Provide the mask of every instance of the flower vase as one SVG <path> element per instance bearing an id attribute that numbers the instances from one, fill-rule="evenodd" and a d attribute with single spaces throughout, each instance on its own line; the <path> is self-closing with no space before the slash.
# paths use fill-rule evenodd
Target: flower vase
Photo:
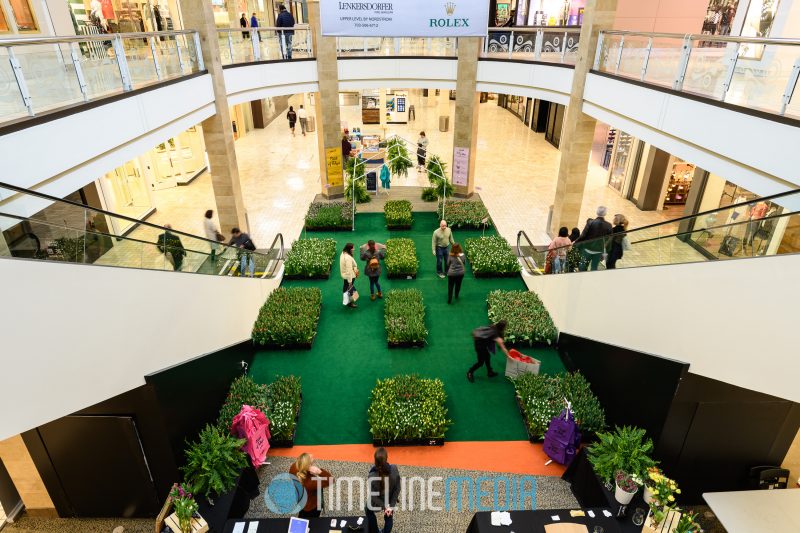
<path id="1" fill-rule="evenodd" d="M 615 498 L 617 502 L 623 505 L 628 505 L 631 501 L 638 490 L 638 486 L 634 492 L 627 492 L 620 488 L 617 483 L 615 490 Z"/>
<path id="2" fill-rule="evenodd" d="M 644 489 L 643 496 L 644 502 L 649 505 L 649 504 L 653 501 L 654 497 L 652 490 L 649 486 L 646 485 Z"/>
<path id="3" fill-rule="evenodd" d="M 192 521 L 191 516 L 187 518 L 179 518 L 179 527 L 182 533 L 192 533 Z"/>

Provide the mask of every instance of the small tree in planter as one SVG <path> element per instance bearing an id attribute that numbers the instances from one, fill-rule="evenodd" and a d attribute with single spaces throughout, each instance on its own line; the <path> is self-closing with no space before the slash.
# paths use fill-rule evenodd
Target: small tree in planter
<path id="1" fill-rule="evenodd" d="M 186 451 L 186 463 L 181 469 L 189 485 L 193 487 L 196 493 L 205 496 L 211 504 L 212 499 L 228 492 L 234 488 L 242 470 L 248 466 L 248 460 L 246 454 L 241 450 L 247 440 L 234 438 L 230 433 L 209 424 L 200 433 L 196 442 L 191 443 Z"/>
<path id="2" fill-rule="evenodd" d="M 432 155 L 428 160 L 426 164 L 427 175 L 431 186 L 432 191 L 423 188 L 422 199 L 428 201 L 426 197 L 432 195 L 439 200 L 443 197 L 448 197 L 452 196 L 454 190 L 452 184 L 448 181 L 446 172 L 447 164 L 442 161 L 440 157 L 436 155 Z"/>

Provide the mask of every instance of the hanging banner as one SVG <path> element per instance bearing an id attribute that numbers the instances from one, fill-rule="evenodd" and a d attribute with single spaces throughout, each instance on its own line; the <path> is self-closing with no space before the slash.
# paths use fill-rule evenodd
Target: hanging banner
<path id="1" fill-rule="evenodd" d="M 327 182 L 329 187 L 343 186 L 343 169 L 341 148 L 327 148 L 326 152 Z"/>
<path id="2" fill-rule="evenodd" d="M 454 147 L 452 182 L 453 185 L 464 186 L 468 186 L 469 156 L 469 149 L 462 147 Z"/>
<path id="3" fill-rule="evenodd" d="M 474 0 L 372 0 L 359 1 L 355 0 L 320 0 L 322 34 L 328 36 L 401 37 L 485 37 L 488 24 L 488 7 L 486 3 Z"/>

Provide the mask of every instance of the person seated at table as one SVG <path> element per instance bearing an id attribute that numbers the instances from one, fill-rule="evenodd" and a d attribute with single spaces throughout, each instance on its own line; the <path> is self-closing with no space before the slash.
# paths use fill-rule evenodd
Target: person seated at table
<path id="1" fill-rule="evenodd" d="M 289 473 L 297 477 L 301 484 L 307 496 L 307 500 L 303 509 L 298 513 L 298 517 L 306 519 L 320 517 L 323 506 L 323 502 L 318 500 L 318 496 L 322 494 L 319 488 L 327 488 L 333 480 L 331 473 L 316 466 L 314 456 L 308 453 L 302 453 L 292 465 L 290 468 Z"/>
<path id="2" fill-rule="evenodd" d="M 398 468 L 394 465 L 388 463 L 388 454 L 384 447 L 380 447 L 374 453 L 374 465 L 368 473 L 368 487 L 367 504 L 365 508 L 368 525 L 368 532 L 391 533 L 393 526 L 393 514 L 397 504 L 401 486 L 401 480 Z M 378 529 L 377 512 L 384 516 L 384 526 L 383 530 Z"/>

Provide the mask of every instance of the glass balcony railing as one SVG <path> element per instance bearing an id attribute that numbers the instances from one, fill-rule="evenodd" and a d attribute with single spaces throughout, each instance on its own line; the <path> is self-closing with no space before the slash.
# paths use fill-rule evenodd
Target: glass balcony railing
<path id="1" fill-rule="evenodd" d="M 701 34 L 642 33 L 621 31 L 601 32 L 594 70 L 709 98 L 715 100 L 779 115 L 800 118 L 800 98 L 797 87 L 800 74 L 800 39 L 782 39 L 716 36 Z"/>
<path id="2" fill-rule="evenodd" d="M 223 65 L 241 64 L 262 61 L 273 61 L 306 58 L 314 58 L 311 33 L 307 26 L 297 26 L 290 30 L 283 28 L 271 27 L 228 29 L 218 29 L 219 46 Z"/>
<path id="3" fill-rule="evenodd" d="M 484 47 L 482 57 L 534 61 L 572 65 L 576 63 L 580 39 L 580 27 L 575 26 L 551 27 L 511 28 L 489 28 L 487 36 L 484 40 Z"/>
<path id="4" fill-rule="evenodd" d="M 284 258 L 283 235 L 278 234 L 269 249 L 252 251 L 94 208 L 5 184 L 0 183 L 0 257 L 51 261 L 214 275 L 270 278 L 275 276 Z M 126 235 L 113 234 L 113 227 L 133 227 Z M 30 215 L 22 214 L 30 211 L 37 211 Z"/>
<path id="5" fill-rule="evenodd" d="M 546 246 L 534 246 L 523 232 L 519 232 L 517 239 L 517 253 L 527 271 L 532 274 L 552 273 L 558 270 L 555 264 L 556 255 L 560 258 L 564 274 L 589 270 L 602 270 L 613 266 L 608 257 L 614 258 L 621 250 L 623 256 L 613 265 L 616 269 L 792 254 L 800 252 L 800 189 L 771 196 L 751 200 L 649 226 L 588 240 L 578 240 L 570 246 L 548 250 Z"/>
<path id="6" fill-rule="evenodd" d="M 0 40 L 0 85 L 0 124 L 29 116 L 34 116 L 63 107 L 122 93 L 164 80 L 180 77 L 204 70 L 202 55 L 199 51 L 199 38 L 196 32 L 189 30 L 145 33 L 131 33 L 53 37 L 37 37 Z"/>
<path id="7" fill-rule="evenodd" d="M 369 37 L 336 37 L 337 57 L 380 57 L 403 56 L 428 57 L 457 57 L 458 38 L 437 38 L 421 37 L 417 38 Z"/>

